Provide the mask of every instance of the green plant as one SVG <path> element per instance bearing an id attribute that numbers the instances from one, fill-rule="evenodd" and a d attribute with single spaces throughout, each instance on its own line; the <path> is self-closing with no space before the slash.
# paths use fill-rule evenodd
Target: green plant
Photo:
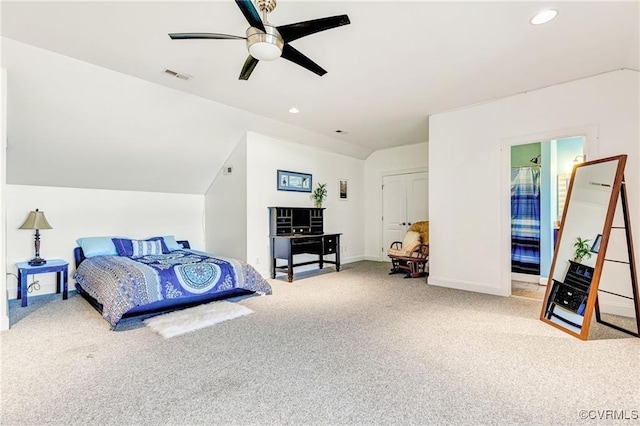
<path id="1" fill-rule="evenodd" d="M 318 183 L 316 187 L 313 191 L 310 196 L 311 199 L 313 199 L 316 206 L 321 206 L 327 196 L 327 190 L 326 188 L 327 184 L 325 183 Z"/>
<path id="2" fill-rule="evenodd" d="M 588 260 L 592 255 L 590 250 L 589 239 L 582 239 L 581 237 L 577 237 L 574 245 L 575 251 L 574 256 L 574 261 L 579 263 L 586 257 Z"/>

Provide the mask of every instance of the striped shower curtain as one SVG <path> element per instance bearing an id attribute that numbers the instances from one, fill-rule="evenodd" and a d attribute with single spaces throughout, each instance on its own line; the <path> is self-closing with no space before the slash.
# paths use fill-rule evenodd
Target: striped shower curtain
<path id="1" fill-rule="evenodd" d="M 512 272 L 540 275 L 540 170 L 536 167 L 520 167 L 511 171 L 511 223 L 512 245 Z"/>

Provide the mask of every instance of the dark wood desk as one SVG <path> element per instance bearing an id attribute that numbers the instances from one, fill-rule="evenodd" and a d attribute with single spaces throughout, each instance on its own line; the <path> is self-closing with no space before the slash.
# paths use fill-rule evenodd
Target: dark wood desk
<path id="1" fill-rule="evenodd" d="M 298 234 L 280 235 L 270 235 L 271 249 L 271 278 L 275 278 L 277 269 L 287 270 L 288 278 L 288 282 L 293 282 L 293 267 L 319 263 L 319 268 L 322 269 L 325 263 L 334 264 L 338 273 L 340 270 L 340 234 L 324 234 L 310 234 L 302 235 Z M 311 254 L 318 255 L 318 260 L 294 263 L 293 256 L 298 254 Z M 287 260 L 287 265 L 276 266 L 277 259 Z M 326 255 L 335 255 L 335 261 L 327 260 L 323 257 Z"/>

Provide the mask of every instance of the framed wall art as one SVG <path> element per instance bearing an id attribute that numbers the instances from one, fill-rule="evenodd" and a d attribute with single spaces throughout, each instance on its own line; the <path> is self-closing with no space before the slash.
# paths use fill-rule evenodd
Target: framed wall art
<path id="1" fill-rule="evenodd" d="M 311 174 L 296 172 L 281 170 L 277 170 L 277 190 L 284 191 L 311 192 L 312 188 L 312 176 Z"/>
<path id="2" fill-rule="evenodd" d="M 346 179 L 339 179 L 339 185 L 338 183 L 339 193 L 339 199 L 342 200 L 347 200 L 348 198 L 348 180 Z"/>

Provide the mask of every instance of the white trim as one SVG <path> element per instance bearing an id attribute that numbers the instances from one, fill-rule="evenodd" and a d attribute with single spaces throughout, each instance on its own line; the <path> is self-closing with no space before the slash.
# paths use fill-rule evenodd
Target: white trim
<path id="1" fill-rule="evenodd" d="M 379 252 L 377 259 L 371 257 L 366 260 L 384 261 L 388 260 L 386 252 L 383 247 L 384 239 L 384 233 L 382 217 L 384 210 L 384 203 L 382 191 L 382 187 L 384 182 L 384 178 L 388 176 L 404 175 L 428 172 L 428 167 L 419 167 L 417 168 L 413 168 L 398 170 L 385 171 L 379 172 L 377 188 L 380 202 L 378 218 L 380 218 L 379 227 L 380 232 L 378 246 L 382 248 L 381 252 Z"/>
<path id="2" fill-rule="evenodd" d="M 511 284 L 506 292 L 499 287 L 488 286 L 484 283 L 478 282 L 459 280 L 455 280 L 429 275 L 427 279 L 427 284 L 437 286 L 473 292 L 476 293 L 481 293 L 507 297 L 510 296 L 511 290 Z"/>
<path id="3" fill-rule="evenodd" d="M 532 283 L 536 283 L 536 284 L 540 281 L 540 277 L 539 275 L 535 275 L 520 273 L 516 273 L 512 272 L 511 275 L 511 280 L 514 281 L 518 281 Z"/>
<path id="4" fill-rule="evenodd" d="M 511 182 L 510 178 L 511 162 L 511 146 L 562 139 L 574 136 L 584 136 L 584 142 L 583 149 L 589 161 L 598 158 L 599 150 L 599 125 L 585 125 L 585 126 L 552 130 L 529 135 L 503 138 L 501 144 L 501 182 L 500 213 L 501 235 L 500 288 L 503 293 L 511 295 L 511 240 L 510 211 L 510 200 Z"/>
<path id="5" fill-rule="evenodd" d="M 7 70 L 4 68 L 0 68 L 0 109 L 0 178 L 0 330 L 8 330 L 10 326 L 9 316 L 6 266 L 7 262 L 6 237 L 6 159 L 7 137 Z"/>
<path id="6" fill-rule="evenodd" d="M 382 185 L 382 181 L 383 177 L 397 175 L 413 174 L 416 173 L 428 172 L 428 167 L 420 167 L 418 168 L 403 169 L 399 170 L 385 171 L 379 172 L 380 178 L 380 185 Z"/>
<path id="7" fill-rule="evenodd" d="M 631 71 L 640 72 L 640 70 L 632 67 L 620 67 L 622 68 L 617 68 L 571 79 L 565 80 L 523 91 L 513 93 L 499 97 L 489 99 L 479 102 L 449 109 L 438 112 L 437 114 L 444 114 L 446 113 L 464 110 L 506 99 L 521 95 L 540 91 L 551 87 L 564 85 L 565 84 L 588 79 L 593 77 L 621 71 Z"/>

